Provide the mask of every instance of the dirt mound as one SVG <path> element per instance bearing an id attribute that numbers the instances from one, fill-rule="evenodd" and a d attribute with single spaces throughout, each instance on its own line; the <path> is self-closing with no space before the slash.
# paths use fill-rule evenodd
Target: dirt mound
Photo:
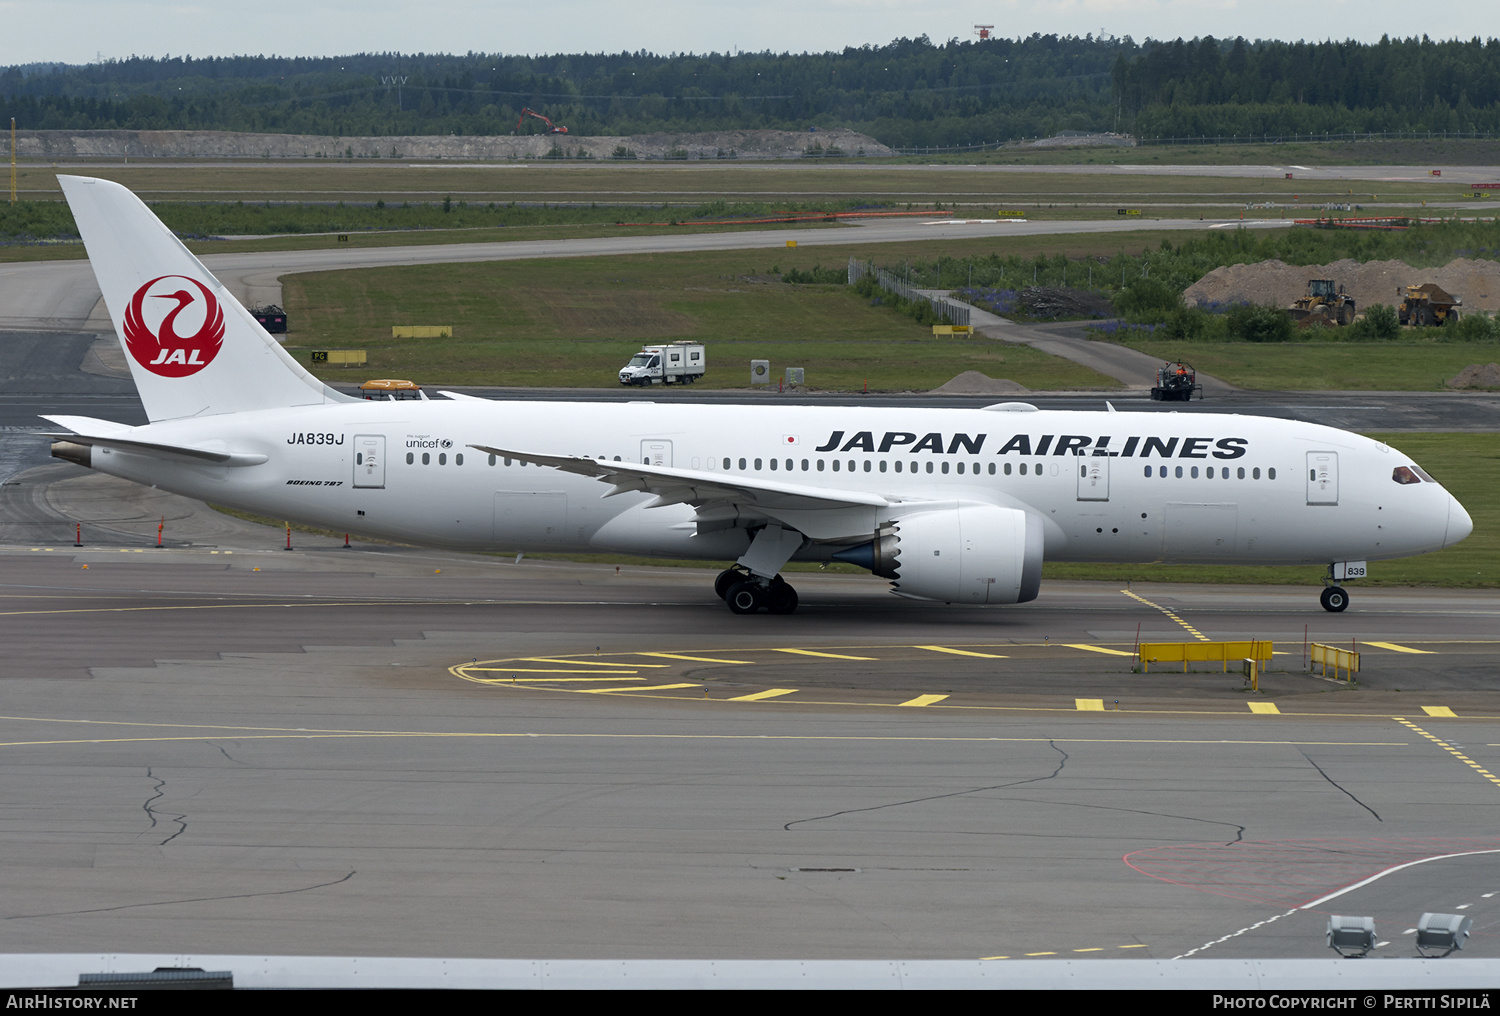
<path id="1" fill-rule="evenodd" d="M 992 378 L 978 371 L 970 370 L 962 373 L 938 388 L 932 390 L 932 394 L 965 395 L 1000 395 L 1026 393 L 1030 390 L 1011 380 Z"/>
<path id="2" fill-rule="evenodd" d="M 1465 389 L 1493 389 L 1500 388 L 1500 365 L 1494 362 L 1485 365 L 1474 364 L 1467 367 L 1446 382 L 1447 387 Z"/>
<path id="3" fill-rule="evenodd" d="M 1415 269 L 1400 261 L 1359 262 L 1348 258 L 1326 265 L 1295 266 L 1276 260 L 1217 268 L 1184 291 L 1183 299 L 1189 306 L 1243 302 L 1283 308 L 1305 292 L 1308 279 L 1327 278 L 1344 287 L 1361 311 L 1374 303 L 1394 306 L 1400 302 L 1398 291 L 1409 285 L 1433 282 L 1462 299 L 1465 310 L 1500 311 L 1500 262 L 1474 259 L 1457 259 L 1440 268 Z"/>

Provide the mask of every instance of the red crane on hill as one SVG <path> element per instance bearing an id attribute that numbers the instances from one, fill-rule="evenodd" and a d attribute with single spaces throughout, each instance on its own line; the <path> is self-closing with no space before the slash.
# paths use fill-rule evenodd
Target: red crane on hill
<path id="1" fill-rule="evenodd" d="M 546 134 L 567 134 L 569 129 L 565 126 L 556 125 L 546 116 L 528 108 L 523 108 L 519 116 L 515 132 L 520 133 L 527 115 L 542 120 L 546 126 Z"/>

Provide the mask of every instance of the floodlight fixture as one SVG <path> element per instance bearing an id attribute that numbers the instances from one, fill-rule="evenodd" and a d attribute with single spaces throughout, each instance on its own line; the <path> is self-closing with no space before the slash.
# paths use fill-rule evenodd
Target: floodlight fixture
<path id="1" fill-rule="evenodd" d="M 1327 944 L 1343 958 L 1360 958 L 1366 956 L 1376 943 L 1375 923 L 1373 917 L 1332 915 L 1329 919 L 1327 931 Z"/>
<path id="2" fill-rule="evenodd" d="M 1417 924 L 1416 945 L 1419 954 L 1427 958 L 1440 958 L 1462 948 L 1469 936 L 1473 920 L 1468 916 L 1449 914 L 1424 913 Z"/>

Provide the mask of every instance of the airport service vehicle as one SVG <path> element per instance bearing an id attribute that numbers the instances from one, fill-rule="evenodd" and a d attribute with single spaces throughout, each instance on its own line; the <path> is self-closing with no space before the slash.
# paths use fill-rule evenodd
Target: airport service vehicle
<path id="1" fill-rule="evenodd" d="M 1192 366 L 1182 361 L 1166 362 L 1157 372 L 1157 383 L 1150 391 L 1150 398 L 1157 401 L 1190 401 L 1194 391 L 1201 391 L 1202 386 L 1196 382 L 1196 373 Z"/>
<path id="2" fill-rule="evenodd" d="M 682 383 L 691 383 L 706 373 L 706 358 L 703 345 L 699 343 L 672 343 L 661 345 L 646 345 L 618 372 L 621 385 L 640 385 Z"/>
<path id="3" fill-rule="evenodd" d="M 451 548 L 620 553 L 736 561 L 714 587 L 736 613 L 790 613 L 799 598 L 779 573 L 788 561 L 852 561 L 887 579 L 902 597 L 965 604 L 1015 604 L 1037 597 L 1043 560 L 1329 565 L 1322 606 L 1342 611 L 1349 599 L 1337 582 L 1365 574 L 1367 562 L 1437 550 L 1463 540 L 1473 527 L 1465 508 L 1408 456 L 1376 440 L 1310 423 L 1225 414 L 1049 411 L 1014 401 L 982 409 L 492 401 L 450 392 L 434 400 L 366 401 L 331 390 L 297 364 L 132 193 L 112 181 L 60 176 L 150 422 L 137 428 L 80 416 L 51 416 L 54 455 L 97 470 L 206 501 L 332 529 Z"/>

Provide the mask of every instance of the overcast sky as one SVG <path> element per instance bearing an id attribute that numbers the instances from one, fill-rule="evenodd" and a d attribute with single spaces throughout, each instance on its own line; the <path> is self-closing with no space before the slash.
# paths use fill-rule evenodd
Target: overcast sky
<path id="1" fill-rule="evenodd" d="M 509 0 L 248 0 L 199 2 L 162 0 L 0 0 L 0 65 L 46 61 L 81 63 L 132 56 L 268 54 L 324 56 L 361 52 L 490 52 L 525 54 L 647 50 L 655 53 L 733 51 L 819 52 L 926 35 L 935 42 L 973 37 L 975 23 L 993 24 L 998 36 L 1111 34 L 1137 39 L 1203 36 L 1320 40 L 1352 38 L 1367 41 L 1428 32 L 1434 39 L 1500 36 L 1500 5 L 1491 0 L 1433 0 L 1419 5 L 1401 0 L 979 0 L 966 4 L 910 0 L 745 0 L 735 5 L 689 0 L 559 0 L 550 4 Z"/>

